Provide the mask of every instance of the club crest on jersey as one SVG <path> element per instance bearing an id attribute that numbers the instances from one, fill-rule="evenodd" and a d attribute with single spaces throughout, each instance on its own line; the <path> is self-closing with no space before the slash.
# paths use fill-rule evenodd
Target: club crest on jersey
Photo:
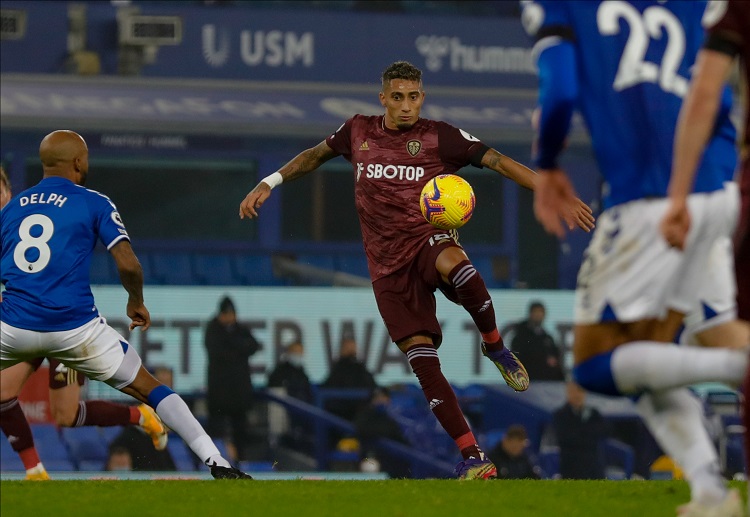
<path id="1" fill-rule="evenodd" d="M 407 150 L 412 157 L 416 156 L 418 154 L 421 149 L 422 145 L 420 141 L 416 140 L 411 140 L 407 142 L 406 146 Z"/>
<path id="2" fill-rule="evenodd" d="M 114 223 L 121 227 L 124 227 L 124 224 L 119 213 L 117 211 L 113 211 L 111 214 L 111 218 Z"/>

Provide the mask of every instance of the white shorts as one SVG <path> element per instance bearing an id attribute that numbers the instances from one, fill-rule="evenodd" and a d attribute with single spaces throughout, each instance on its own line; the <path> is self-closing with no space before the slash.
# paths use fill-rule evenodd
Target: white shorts
<path id="1" fill-rule="evenodd" d="M 660 233 L 659 226 L 668 206 L 667 199 L 645 199 L 622 204 L 607 210 L 598 218 L 596 231 L 586 252 L 579 272 L 576 292 L 574 320 L 578 324 L 593 324 L 610 321 L 629 322 L 665 317 L 668 310 L 672 309 L 685 314 L 696 313 L 703 303 L 711 303 L 714 313 L 723 313 L 734 310 L 734 283 L 730 260 L 709 260 L 713 252 L 720 256 L 723 252 L 714 250 L 715 243 L 730 238 L 737 220 L 739 205 L 739 193 L 735 183 L 727 183 L 724 189 L 710 193 L 691 194 L 688 201 L 691 218 L 691 226 L 685 251 L 670 248 Z M 729 283 L 719 292 L 716 284 L 718 277 Z"/>
<path id="2" fill-rule="evenodd" d="M 701 293 L 693 308 L 684 318 L 684 329 L 680 336 L 680 343 L 695 346 L 699 345 L 695 335 L 706 330 L 727 322 L 735 320 L 737 316 L 736 295 L 736 279 L 734 273 L 734 253 L 732 241 L 729 237 L 722 237 L 716 240 L 708 256 L 708 265 L 706 271 L 707 290 Z"/>
<path id="3" fill-rule="evenodd" d="M 21 362 L 41 357 L 45 357 L 57 359 L 67 366 L 84 374 L 90 379 L 103 381 L 117 389 L 127 386 L 132 383 L 141 366 L 141 360 L 137 353 L 118 332 L 108 325 L 103 317 L 99 316 L 87 323 L 75 329 L 63 331 L 43 332 L 17 328 L 0 321 L 0 370 Z"/>

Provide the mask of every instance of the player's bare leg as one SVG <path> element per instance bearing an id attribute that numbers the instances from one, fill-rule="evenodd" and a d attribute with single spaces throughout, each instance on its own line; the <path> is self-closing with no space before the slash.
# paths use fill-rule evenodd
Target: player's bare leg
<path id="1" fill-rule="evenodd" d="M 13 448 L 19 455 L 24 465 L 27 480 L 46 480 L 50 479 L 40 459 L 34 444 L 33 437 L 29 424 L 18 402 L 18 396 L 24 384 L 28 378 L 35 370 L 35 366 L 29 363 L 23 362 L 2 370 L 0 377 L 0 426 Z"/>
<path id="2" fill-rule="evenodd" d="M 681 465 L 690 484 L 693 507 L 715 506 L 732 497 L 720 473 L 717 453 L 704 425 L 702 407 L 685 387 L 699 382 L 718 381 L 739 384 L 748 365 L 747 352 L 725 349 L 705 349 L 694 347 L 680 347 L 668 342 L 675 332 L 681 315 L 672 312 L 666 320 L 647 320 L 631 323 L 612 322 L 588 325 L 577 325 L 574 330 L 575 378 L 585 389 L 611 395 L 640 395 L 636 407 L 652 434 L 665 452 Z"/>
<path id="3" fill-rule="evenodd" d="M 122 388 L 121 391 L 152 407 L 166 425 L 180 435 L 193 452 L 209 467 L 214 478 L 233 479 L 251 479 L 250 476 L 233 467 L 227 459 L 223 458 L 215 444 L 192 414 L 182 398 L 169 388 L 158 381 L 141 365 L 135 378 L 131 384 Z"/>
<path id="4" fill-rule="evenodd" d="M 700 345 L 708 347 L 721 347 L 735 349 L 746 349 L 750 344 L 750 323 L 740 320 L 735 320 L 717 325 L 695 334 L 696 339 Z"/>
<path id="5" fill-rule="evenodd" d="M 401 351 L 407 355 L 410 364 L 419 382 L 431 410 L 441 425 L 456 443 L 464 459 L 456 468 L 456 474 L 463 479 L 483 479 L 494 478 L 497 474 L 494 464 L 488 460 L 480 448 L 463 415 L 454 391 L 441 371 L 438 355 L 431 337 L 426 335 L 414 335 L 397 343 Z"/>
<path id="6" fill-rule="evenodd" d="M 149 435 L 156 450 L 162 450 L 166 448 L 168 437 L 168 431 L 152 408 L 145 404 L 137 406 L 130 406 L 102 400 L 80 401 L 80 388 L 84 379 L 83 375 L 71 368 L 66 367 L 56 360 L 50 360 L 50 374 L 49 385 L 50 411 L 56 423 L 62 427 L 72 427 L 95 426 L 104 427 L 138 425 Z"/>
<path id="7" fill-rule="evenodd" d="M 441 277 L 442 282 L 451 288 L 450 298 L 455 295 L 454 301 L 462 305 L 472 318 L 482 336 L 481 350 L 483 354 L 491 360 L 499 370 L 507 384 L 516 391 L 525 391 L 529 385 L 529 377 L 524 366 L 510 350 L 506 348 L 497 328 L 494 310 L 491 297 L 481 276 L 473 266 L 463 249 L 457 246 L 452 246 L 443 250 L 437 257 L 435 266 Z"/>

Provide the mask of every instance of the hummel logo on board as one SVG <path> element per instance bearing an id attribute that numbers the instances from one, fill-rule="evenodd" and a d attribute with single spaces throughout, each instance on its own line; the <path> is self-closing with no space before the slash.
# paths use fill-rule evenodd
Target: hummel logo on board
<path id="1" fill-rule="evenodd" d="M 369 151 L 369 146 L 366 140 L 361 144 L 361 145 L 359 149 L 361 151 Z"/>

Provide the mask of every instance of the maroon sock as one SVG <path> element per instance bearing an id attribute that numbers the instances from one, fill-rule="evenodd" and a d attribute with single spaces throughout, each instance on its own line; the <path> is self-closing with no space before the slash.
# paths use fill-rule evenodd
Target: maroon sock
<path id="1" fill-rule="evenodd" d="M 489 351 L 498 351 L 503 349 L 504 345 L 497 328 L 493 303 L 481 276 L 469 261 L 465 260 L 461 262 L 452 269 L 448 276 L 449 281 L 453 285 L 460 303 L 473 319 Z"/>
<path id="2" fill-rule="evenodd" d="M 26 470 L 33 468 L 40 462 L 39 457 L 35 448 L 33 438 L 30 427 L 26 418 L 16 397 L 0 402 L 0 427 L 10 443 L 13 450 L 19 454 Z"/>
<path id="3" fill-rule="evenodd" d="M 440 364 L 436 349 L 431 345 L 418 345 L 410 348 L 406 353 L 410 364 L 419 381 L 425 396 L 433 413 L 445 430 L 456 443 L 465 460 L 472 456 L 477 458 L 481 457 L 481 452 L 459 406 L 455 393 L 441 371 Z"/>
<path id="4" fill-rule="evenodd" d="M 99 426 L 103 427 L 114 426 L 126 426 L 132 424 L 130 406 L 98 400 L 92 401 L 80 401 L 75 421 L 72 427 L 91 426 Z"/>

